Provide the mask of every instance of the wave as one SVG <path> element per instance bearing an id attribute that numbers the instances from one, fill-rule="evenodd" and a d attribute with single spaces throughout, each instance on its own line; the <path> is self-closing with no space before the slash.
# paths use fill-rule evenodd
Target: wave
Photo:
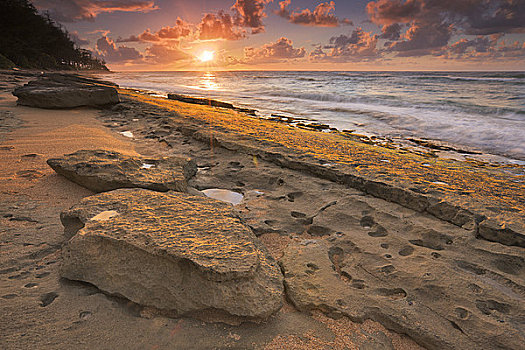
<path id="1" fill-rule="evenodd" d="M 415 107 L 421 110 L 438 110 L 450 113 L 460 113 L 465 112 L 497 117 L 513 115 L 512 120 L 523 120 L 522 116 L 525 111 L 514 109 L 515 108 L 485 106 L 473 103 L 463 102 L 459 102 L 452 99 L 448 100 L 437 100 L 430 102 L 423 102 L 409 101 L 389 95 L 382 95 L 366 96 L 362 95 L 348 96 L 342 96 L 333 94 L 321 93 L 314 93 L 294 92 L 278 90 L 267 93 L 270 96 L 316 102 L 330 102 L 340 104 L 365 103 L 371 106 L 378 105 L 395 108 L 404 107 Z M 341 106 L 329 106 L 325 108 L 341 108 Z"/>
<path id="2" fill-rule="evenodd" d="M 483 81 L 487 82 L 516 83 L 520 84 L 525 82 L 524 80 L 525 76 L 518 75 L 509 77 L 485 76 L 476 77 L 468 76 L 458 76 L 428 75 L 423 75 L 421 76 L 412 76 L 411 78 L 422 80 L 427 80 L 446 79 L 456 81 L 462 81 L 469 82 L 478 81 L 483 82 Z"/>
<path id="3" fill-rule="evenodd" d="M 495 72 L 479 73 L 464 72 L 460 73 L 447 72 L 433 73 L 409 72 L 362 72 L 233 72 L 212 74 L 171 72 L 167 73 L 118 73 L 105 77 L 125 87 L 140 88 L 158 92 L 176 92 L 219 99 L 259 110 L 261 115 L 282 114 L 305 117 L 341 129 L 355 129 L 380 135 L 398 135 L 404 137 L 423 137 L 452 142 L 458 145 L 477 147 L 493 154 L 510 155 L 517 159 L 525 159 L 525 98 L 525 73 L 520 72 L 504 73 Z M 203 80 L 213 82 L 213 86 L 203 84 Z"/>

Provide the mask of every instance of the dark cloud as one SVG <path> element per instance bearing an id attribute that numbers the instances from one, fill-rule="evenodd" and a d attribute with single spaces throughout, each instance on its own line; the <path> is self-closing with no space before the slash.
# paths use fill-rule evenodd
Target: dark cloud
<path id="1" fill-rule="evenodd" d="M 136 61 L 142 59 L 142 54 L 138 51 L 136 49 L 124 46 L 119 46 L 117 47 L 113 41 L 107 37 L 103 36 L 97 40 L 96 44 L 96 48 L 98 55 L 106 61 L 110 63 Z"/>
<path id="2" fill-rule="evenodd" d="M 275 62 L 283 60 L 296 59 L 305 57 L 306 53 L 305 49 L 303 47 L 299 48 L 294 48 L 293 43 L 289 38 L 281 37 L 280 39 L 273 43 L 266 44 L 259 48 L 248 47 L 244 49 L 244 58 L 243 63 L 248 63 L 252 64 L 259 63 Z"/>
<path id="3" fill-rule="evenodd" d="M 266 31 L 262 20 L 266 15 L 264 11 L 265 5 L 273 1 L 274 0 L 236 0 L 235 4 L 231 8 L 234 12 L 235 24 L 242 27 L 251 28 L 252 35 Z"/>
<path id="4" fill-rule="evenodd" d="M 387 51 L 395 52 L 400 56 L 418 56 L 432 54 L 437 54 L 446 48 L 453 34 L 479 35 L 500 34 L 516 32 L 525 32 L 525 0 L 386 0 L 378 0 L 367 3 L 367 11 L 372 22 L 383 26 L 381 38 L 393 41 L 401 39 L 387 44 Z M 394 27 L 404 23 L 409 26 L 408 30 L 402 35 L 399 27 Z"/>
<path id="5" fill-rule="evenodd" d="M 419 22 L 413 22 L 405 34 L 403 40 L 395 42 L 389 45 L 387 51 L 392 51 L 397 52 L 399 56 L 421 56 L 431 54 L 447 45 L 452 35 L 453 31 L 453 26 L 445 23 L 429 23 L 425 25 Z"/>
<path id="6" fill-rule="evenodd" d="M 511 0 L 489 1 L 485 1 L 475 1 L 472 7 L 463 12 L 467 19 L 466 30 L 466 34 L 478 34 L 485 35 L 499 33 L 525 32 L 525 0 Z"/>
<path id="7" fill-rule="evenodd" d="M 522 59 L 525 55 L 525 43 L 517 41 L 508 44 L 504 41 L 500 40 L 503 36 L 500 34 L 495 34 L 488 36 L 478 36 L 472 39 L 463 38 L 452 44 L 445 50 L 439 53 L 438 56 L 448 59 L 467 59 L 471 61 L 480 60 L 489 61 L 487 60 L 504 59 Z"/>
<path id="8" fill-rule="evenodd" d="M 61 22 L 71 22 L 85 20 L 92 21 L 98 15 L 102 13 L 109 13 L 118 11 L 133 12 L 148 12 L 157 9 L 153 0 L 33 0 L 33 4 L 40 10 L 47 11 L 50 13 L 51 17 Z"/>
<path id="9" fill-rule="evenodd" d="M 78 32 L 77 31 L 73 31 L 68 33 L 71 40 L 78 46 L 82 46 L 89 45 L 90 43 L 90 41 L 86 39 L 84 39 L 80 37 Z"/>
<path id="10" fill-rule="evenodd" d="M 382 33 L 379 37 L 382 39 L 385 39 L 393 41 L 398 40 L 400 37 L 402 26 L 398 23 L 394 23 L 389 25 L 384 25 L 382 28 Z"/>
<path id="11" fill-rule="evenodd" d="M 498 33 L 525 32 L 525 0 L 405 0 L 379 0 L 367 3 L 367 11 L 372 22 L 382 25 L 388 25 L 394 23 L 408 23 L 412 21 L 425 22 L 441 22 L 452 23 L 464 30 L 466 34 L 480 34 L 485 35 Z"/>
<path id="12" fill-rule="evenodd" d="M 369 2 L 366 7 L 366 8 L 372 22 L 382 25 L 389 25 L 395 23 L 407 23 L 419 17 L 422 11 L 423 1 L 421 0 L 380 0 Z"/>
<path id="13" fill-rule="evenodd" d="M 134 35 L 130 35 L 132 36 L 126 38 L 122 38 L 120 37 L 115 40 L 116 43 L 122 43 L 135 42 L 139 42 L 141 41 L 138 36 Z"/>
<path id="14" fill-rule="evenodd" d="M 199 25 L 199 38 L 202 40 L 220 39 L 233 40 L 238 40 L 245 37 L 245 31 L 234 24 L 234 21 L 230 15 L 221 11 L 216 14 L 206 14 Z"/>
<path id="15" fill-rule="evenodd" d="M 320 3 L 313 11 L 306 9 L 299 12 L 290 12 L 287 7 L 291 4 L 291 0 L 286 0 L 279 2 L 280 9 L 276 13 L 280 16 L 289 20 L 291 23 L 309 26 L 336 27 L 342 24 L 352 25 L 351 20 L 345 19 L 341 20 L 332 13 L 335 9 L 335 2 L 333 1 Z"/>
<path id="16" fill-rule="evenodd" d="M 492 51 L 495 49 L 499 37 L 492 37 L 480 36 L 473 39 L 468 39 L 464 38 L 452 44 L 448 50 L 451 54 L 455 54 L 456 56 L 460 57 L 470 52 L 482 53 Z"/>
<path id="17" fill-rule="evenodd" d="M 380 57 L 380 53 L 377 49 L 378 35 L 370 32 L 366 32 L 361 28 L 357 28 L 349 35 L 343 35 L 332 37 L 329 41 L 329 45 L 322 47 L 320 46 L 310 53 L 310 60 L 315 61 L 325 61 L 348 62 L 366 60 L 374 60 Z"/>

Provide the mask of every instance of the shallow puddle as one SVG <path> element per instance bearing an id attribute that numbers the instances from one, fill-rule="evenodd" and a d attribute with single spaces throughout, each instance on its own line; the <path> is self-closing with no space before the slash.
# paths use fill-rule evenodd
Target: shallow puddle
<path id="1" fill-rule="evenodd" d="M 134 136 L 132 132 L 130 131 L 123 131 L 125 132 L 120 132 L 120 134 L 124 136 L 129 138 L 133 138 Z"/>
<path id="2" fill-rule="evenodd" d="M 237 192 L 232 191 L 223 189 L 207 189 L 202 191 L 206 196 L 220 201 L 231 203 L 232 205 L 236 205 L 240 204 L 243 199 L 243 195 Z"/>

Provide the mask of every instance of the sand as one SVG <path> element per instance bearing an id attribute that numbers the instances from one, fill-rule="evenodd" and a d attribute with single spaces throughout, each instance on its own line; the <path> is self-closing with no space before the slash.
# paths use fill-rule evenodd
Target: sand
<path id="1" fill-rule="evenodd" d="M 260 238 L 275 258 L 279 260 L 290 241 L 319 238 L 306 226 L 288 226 L 277 211 L 294 203 L 303 211 L 324 207 L 332 201 L 349 196 L 365 196 L 361 192 L 321 178 L 282 167 L 245 153 L 220 147 L 208 139 L 199 141 L 181 132 L 164 132 L 160 126 L 151 124 L 146 117 L 122 122 L 116 112 L 82 109 L 51 111 L 17 106 L 9 91 L 14 85 L 24 82 L 23 77 L 14 82 L 4 76 L 7 85 L 0 93 L 0 112 L 6 112 L 23 123 L 21 127 L 4 130 L 0 137 L 0 241 L 2 253 L 0 259 L 0 347 L 7 349 L 25 349 L 32 346 L 41 349 L 110 349 L 315 349 L 422 349 L 407 336 L 390 331 L 379 323 L 369 320 L 359 324 L 341 315 L 331 318 L 317 311 L 311 315 L 298 311 L 286 299 L 284 309 L 264 323 L 236 326 L 207 322 L 192 318 L 169 318 L 118 297 L 106 295 L 93 286 L 61 279 L 58 274 L 63 228 L 59 219 L 60 212 L 93 193 L 55 174 L 44 162 L 49 158 L 83 149 L 105 149 L 148 156 L 165 155 L 172 153 L 190 155 L 198 159 L 199 173 L 189 184 L 198 189 L 220 188 L 243 192 L 248 201 L 238 209 L 244 216 L 248 212 L 255 213 L 254 223 L 260 222 Z M 199 121 L 206 115 L 206 110 L 178 105 L 175 113 L 186 119 L 192 112 Z M 383 200 L 366 197 L 370 206 L 384 210 L 405 210 Z M 157 110 L 134 110 L 139 114 L 151 117 L 173 113 L 175 107 L 168 105 L 165 113 Z M 417 221 L 422 225 L 431 225 L 437 221 L 425 214 Z M 221 128 L 239 128 L 233 124 L 229 126 L 218 119 Z M 280 202 L 280 206 L 268 207 L 268 201 Z M 445 228 L 451 228 L 450 223 L 438 223 Z M 208 116 L 218 113 L 227 118 L 214 108 Z M 249 126 L 249 134 L 259 131 Z M 305 145 L 295 144 L 298 150 Z"/>

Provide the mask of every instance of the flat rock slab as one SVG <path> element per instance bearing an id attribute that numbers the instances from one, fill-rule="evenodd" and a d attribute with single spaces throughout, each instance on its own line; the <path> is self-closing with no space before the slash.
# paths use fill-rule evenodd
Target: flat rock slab
<path id="1" fill-rule="evenodd" d="M 57 109 L 72 108 L 84 106 L 94 106 L 94 107 L 111 105 L 119 103 L 119 97 L 117 91 L 114 87 L 90 85 L 82 86 L 38 86 L 26 85 L 15 89 L 13 93 L 18 99 L 17 103 L 21 105 L 40 108 L 53 109 Z"/>
<path id="2" fill-rule="evenodd" d="M 201 98 L 193 97 L 185 95 L 177 94 L 171 93 L 173 94 L 168 94 L 168 99 L 180 101 L 186 103 L 218 107 L 235 110 L 236 111 L 246 113 L 250 115 L 256 115 L 256 110 L 254 109 L 235 107 L 233 104 L 216 100 L 205 98 Z"/>
<path id="3" fill-rule="evenodd" d="M 284 273 L 287 296 L 297 308 L 304 311 L 320 310 L 330 315 L 346 315 L 358 323 L 370 318 L 397 332 L 406 334 L 428 349 L 519 349 L 525 344 L 523 316 L 523 286 L 518 285 L 502 274 L 498 274 L 463 260 L 449 261 L 439 253 L 433 252 L 428 258 L 421 254 L 413 253 L 414 248 L 407 246 L 399 251 L 400 261 L 395 263 L 391 254 L 376 255 L 361 248 L 347 238 L 342 237 L 329 240 L 319 239 L 292 243 L 286 250 L 280 262 Z M 520 259 L 516 258 L 515 271 L 520 269 Z M 496 260 L 503 264 L 502 255 Z"/>
<path id="4" fill-rule="evenodd" d="M 187 188 L 187 180 L 196 174 L 197 168 L 196 163 L 189 158 L 179 157 L 167 157 L 154 159 L 150 158 L 129 156 L 116 152 L 104 150 L 83 150 L 60 157 L 47 160 L 48 165 L 59 174 L 78 184 L 95 192 L 103 192 L 123 188 L 142 188 L 164 192 L 171 190 L 184 192 Z"/>
<path id="5" fill-rule="evenodd" d="M 237 218 L 229 204 L 204 197 L 175 192 L 163 193 L 141 189 L 122 189 L 88 197 L 61 215 L 66 236 L 71 238 L 63 249 L 63 263 L 60 274 L 65 278 L 92 283 L 105 292 L 121 295 L 138 304 L 171 311 L 181 315 L 211 311 L 247 320 L 265 319 L 281 308 L 283 290 L 282 275 L 278 266 L 252 232 Z"/>

